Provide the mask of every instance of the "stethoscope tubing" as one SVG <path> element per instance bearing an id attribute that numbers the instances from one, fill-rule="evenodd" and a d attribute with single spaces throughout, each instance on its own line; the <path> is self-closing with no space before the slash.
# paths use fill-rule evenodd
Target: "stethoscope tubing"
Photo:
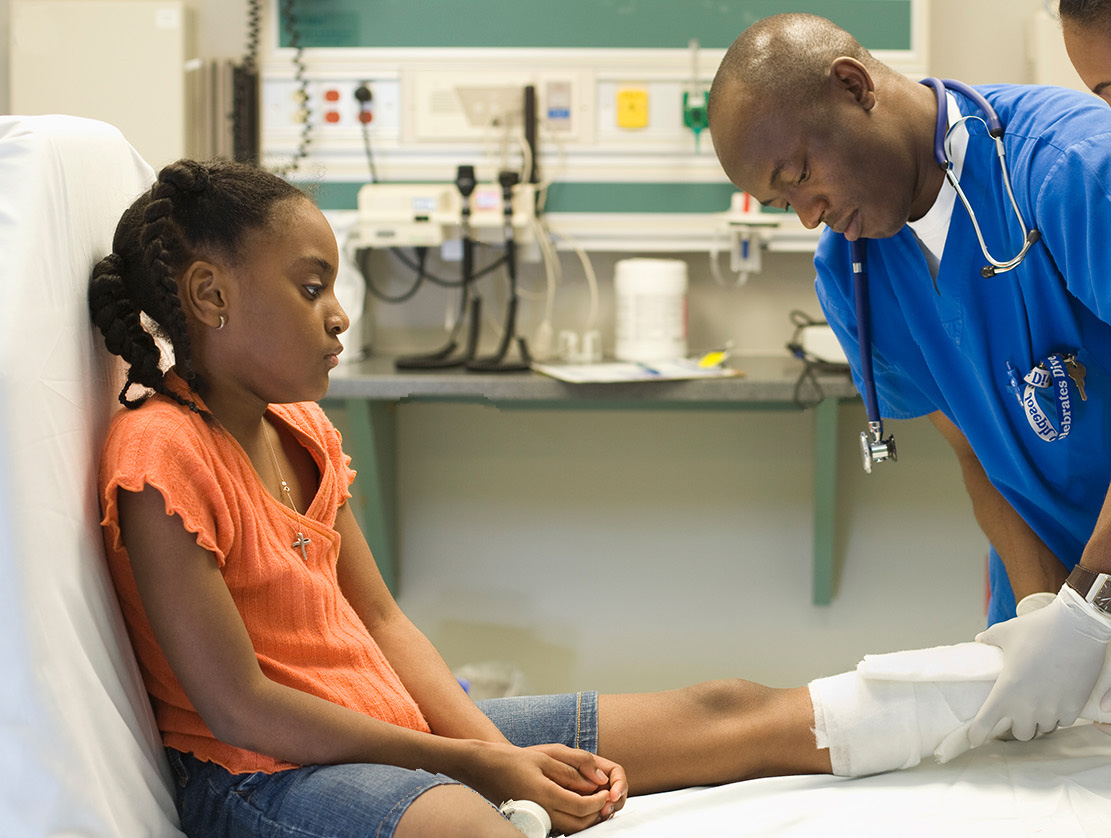
<path id="1" fill-rule="evenodd" d="M 947 180 L 954 188 L 970 218 L 983 253 L 989 264 L 980 271 L 985 278 L 1013 269 L 1025 259 L 1030 247 L 1040 239 L 1040 233 L 1036 228 L 1028 231 L 1014 195 L 1006 165 L 1003 141 L 1004 128 L 996 111 L 981 93 L 965 83 L 951 79 L 942 80 L 931 77 L 920 82 L 934 89 L 938 103 L 934 142 L 934 153 L 937 163 L 944 169 Z M 1024 243 L 1019 253 L 1011 259 L 1003 261 L 994 259 L 989 252 L 974 211 L 952 169 L 945 147 L 948 132 L 947 89 L 967 97 L 981 110 L 983 121 L 995 143 L 1006 193 L 1024 236 Z M 865 239 L 858 239 L 850 243 L 860 362 L 860 375 L 870 431 L 876 443 L 882 440 L 883 428 L 874 376 L 868 275 Z M 866 462 L 866 469 L 870 471 L 870 463 Z"/>
<path id="2" fill-rule="evenodd" d="M 858 239 L 850 243 L 853 276 L 854 298 L 857 317 L 857 336 L 860 349 L 861 368 L 860 373 L 863 386 L 863 394 L 869 422 L 881 422 L 873 369 L 872 336 L 865 240 Z"/>

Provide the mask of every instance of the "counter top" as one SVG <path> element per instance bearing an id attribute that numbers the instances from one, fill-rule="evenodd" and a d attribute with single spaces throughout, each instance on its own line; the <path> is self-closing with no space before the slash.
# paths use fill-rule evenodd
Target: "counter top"
<path id="1" fill-rule="evenodd" d="M 611 402 L 655 404 L 722 404 L 749 403 L 790 404 L 796 400 L 796 387 L 805 366 L 798 359 L 785 355 L 738 356 L 730 359 L 730 366 L 741 371 L 743 375 L 709 379 L 592 384 L 570 384 L 536 372 L 500 373 L 474 372 L 459 368 L 439 370 L 396 370 L 392 357 L 378 356 L 340 366 L 332 372 L 328 399 L 363 399 L 389 401 L 416 399 L 503 402 Z M 848 373 L 825 373 L 815 376 L 823 398 L 854 398 L 858 393 Z M 819 401 L 812 387 L 806 391 L 806 403 Z"/>

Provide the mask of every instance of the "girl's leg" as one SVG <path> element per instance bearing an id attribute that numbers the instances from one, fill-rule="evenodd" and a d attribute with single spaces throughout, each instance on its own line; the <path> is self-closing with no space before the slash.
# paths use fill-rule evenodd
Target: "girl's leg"
<path id="1" fill-rule="evenodd" d="M 169 762 L 176 779 L 177 805 L 186 834 L 200 838 L 250 838 L 255 835 L 270 838 L 310 838 L 317 835 L 332 838 L 375 838 L 433 836 L 448 838 L 522 837 L 484 797 L 446 776 L 382 765 L 363 764 L 305 767 L 272 774 L 235 775 L 218 766 L 167 748 Z"/>
<path id="2" fill-rule="evenodd" d="M 817 748 L 814 732 L 814 711 L 808 688 L 776 689 L 741 680 L 719 680 L 659 693 L 598 696 L 598 753 L 624 766 L 632 793 L 640 794 L 695 785 L 708 785 L 766 776 L 831 772 L 829 751 Z"/>
<path id="3" fill-rule="evenodd" d="M 441 785 L 426 791 L 409 805 L 393 833 L 394 838 L 426 838 L 431 835 L 440 838 L 522 838 L 522 834 L 501 815 L 487 800 L 467 786 L 459 785 Z"/>

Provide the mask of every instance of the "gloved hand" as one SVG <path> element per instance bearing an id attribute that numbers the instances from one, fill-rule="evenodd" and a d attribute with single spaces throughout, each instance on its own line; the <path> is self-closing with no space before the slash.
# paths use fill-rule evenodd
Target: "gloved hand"
<path id="1" fill-rule="evenodd" d="M 990 694 L 969 728 L 968 737 L 973 748 L 1010 728 L 1015 738 L 1026 742 L 1037 733 L 1074 723 L 1089 697 L 1102 670 L 1111 636 L 1111 623 L 1066 584 L 1046 607 L 997 624 L 976 636 L 976 641 L 998 646 L 1004 653 L 1003 669 Z"/>

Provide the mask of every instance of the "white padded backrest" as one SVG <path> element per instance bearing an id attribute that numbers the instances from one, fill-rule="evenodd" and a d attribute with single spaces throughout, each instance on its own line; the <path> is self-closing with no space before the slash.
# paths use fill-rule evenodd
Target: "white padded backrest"
<path id="1" fill-rule="evenodd" d="M 171 782 L 157 732 L 103 556 L 96 491 L 96 470 L 107 419 L 116 406 L 116 368 L 90 326 L 86 300 L 88 279 L 94 263 L 110 251 L 112 234 L 122 211 L 153 182 L 153 173 L 116 129 L 98 121 L 62 116 L 26 117 L 2 116 L 0 124 L 0 520 L 0 833 L 16 836 L 181 836 L 170 790 Z"/>

